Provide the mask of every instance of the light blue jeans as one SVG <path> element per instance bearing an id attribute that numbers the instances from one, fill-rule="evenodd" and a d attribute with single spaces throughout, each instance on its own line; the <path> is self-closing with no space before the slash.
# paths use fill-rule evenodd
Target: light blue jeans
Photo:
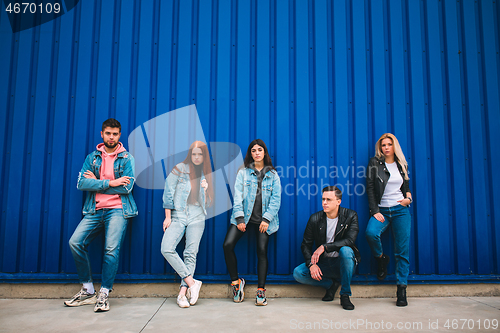
<path id="1" fill-rule="evenodd" d="M 119 263 L 119 255 L 122 242 L 126 233 L 128 221 L 124 216 L 123 211 L 120 207 L 119 209 L 103 209 L 97 210 L 95 214 L 87 214 L 79 224 L 68 242 L 76 265 L 80 283 L 88 283 L 92 282 L 91 266 L 88 254 L 88 246 L 95 238 L 99 234 L 104 230 L 105 236 L 105 246 L 102 269 L 102 287 L 112 290 Z"/>
<path id="2" fill-rule="evenodd" d="M 197 205 L 192 205 L 188 204 L 186 211 L 172 210 L 171 223 L 165 232 L 162 240 L 161 251 L 164 257 L 181 278 L 181 286 L 186 286 L 185 278 L 194 274 L 196 265 L 196 260 L 200 242 L 205 228 L 205 215 L 202 207 Z M 176 251 L 176 247 L 185 234 L 186 240 L 182 260 Z"/>
<path id="3" fill-rule="evenodd" d="M 312 278 L 310 274 L 310 270 L 305 263 L 298 266 L 294 269 L 293 276 L 297 282 L 310 285 L 322 287 L 326 289 L 330 288 L 335 281 L 339 281 L 342 286 L 340 291 L 340 295 L 347 295 L 351 296 L 351 290 L 350 285 L 356 266 L 356 261 L 353 250 L 347 246 L 342 246 L 339 252 L 339 257 L 327 257 L 323 256 L 317 264 L 321 270 L 322 274 L 322 280 L 318 281 Z"/>
<path id="4" fill-rule="evenodd" d="M 379 207 L 381 213 L 386 220 L 382 223 L 372 216 L 369 220 L 365 235 L 374 256 L 378 258 L 383 254 L 382 244 L 380 237 L 383 232 L 391 225 L 393 233 L 394 243 L 394 252 L 396 267 L 396 277 L 397 285 L 401 285 L 406 286 L 409 272 L 409 250 L 410 242 L 411 220 L 411 216 L 409 212 L 409 208 L 401 205 L 390 207 Z"/>

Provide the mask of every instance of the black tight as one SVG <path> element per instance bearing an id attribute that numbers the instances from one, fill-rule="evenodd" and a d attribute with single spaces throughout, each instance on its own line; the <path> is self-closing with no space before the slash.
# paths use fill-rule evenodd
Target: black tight
<path id="1" fill-rule="evenodd" d="M 234 281 L 238 280 L 237 259 L 234 250 L 236 244 L 243 235 L 248 232 L 250 228 L 255 228 L 257 241 L 257 249 L 258 263 L 257 267 L 258 279 L 258 288 L 264 288 L 265 286 L 268 267 L 267 251 L 269 236 L 267 233 L 261 233 L 258 229 L 259 225 L 250 223 L 246 227 L 247 232 L 241 232 L 235 225 L 231 224 L 226 235 L 223 246 L 227 268 L 229 272 L 231 280 Z"/>

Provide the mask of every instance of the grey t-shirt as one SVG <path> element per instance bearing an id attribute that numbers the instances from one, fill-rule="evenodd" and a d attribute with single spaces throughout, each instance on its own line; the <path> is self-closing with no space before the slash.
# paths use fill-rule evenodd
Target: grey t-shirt
<path id="1" fill-rule="evenodd" d="M 335 236 L 335 232 L 338 222 L 338 216 L 337 218 L 331 219 L 327 217 L 327 237 L 326 239 L 327 243 L 333 243 L 334 241 Z M 340 254 L 336 251 L 335 251 L 327 253 L 325 251 L 325 256 L 328 257 L 338 257 L 339 255 Z"/>

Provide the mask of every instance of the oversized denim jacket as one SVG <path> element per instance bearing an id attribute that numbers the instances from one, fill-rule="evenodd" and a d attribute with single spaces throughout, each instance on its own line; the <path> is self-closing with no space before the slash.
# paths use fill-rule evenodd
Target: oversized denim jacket
<path id="1" fill-rule="evenodd" d="M 247 225 L 252 214 L 258 186 L 258 181 L 254 170 L 250 168 L 240 169 L 237 175 L 236 180 L 233 199 L 234 199 L 233 210 L 231 218 L 231 223 L 237 225 L 236 218 L 243 217 Z M 265 175 L 262 182 L 262 217 L 266 219 L 270 222 L 267 232 L 270 235 L 279 229 L 279 222 L 278 213 L 281 203 L 281 184 L 279 176 L 275 170 L 268 170 Z"/>
<path id="2" fill-rule="evenodd" d="M 100 180 L 100 169 L 102 162 L 101 152 L 97 150 L 87 156 L 78 177 L 77 188 L 83 191 L 87 191 L 87 196 L 84 204 L 83 211 L 83 215 L 91 214 L 95 214 L 96 210 L 96 193 L 107 194 L 119 194 L 121 199 L 124 216 L 126 218 L 130 218 L 138 215 L 137 207 L 131 192 L 135 182 L 135 161 L 133 157 L 129 152 L 125 151 L 118 154 L 114 162 L 114 171 L 115 179 L 125 176 L 131 177 L 129 184 L 110 188 L 108 179 Z M 98 179 L 85 178 L 84 173 L 89 169 Z"/>
<path id="3" fill-rule="evenodd" d="M 166 179 L 163 196 L 163 208 L 168 209 L 182 211 L 186 211 L 188 198 L 191 191 L 191 186 L 189 170 L 189 165 L 184 163 L 180 163 L 175 166 L 181 172 L 178 174 L 171 172 Z M 210 205 L 210 198 L 205 199 L 206 195 L 205 191 L 200 185 L 199 192 L 200 204 L 203 203 L 202 207 L 205 215 L 207 215 L 207 209 Z M 202 171 L 200 182 L 206 178 Z"/>

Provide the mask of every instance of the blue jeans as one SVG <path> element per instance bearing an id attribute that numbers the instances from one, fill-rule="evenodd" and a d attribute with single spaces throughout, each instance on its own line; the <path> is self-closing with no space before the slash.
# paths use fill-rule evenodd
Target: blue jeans
<path id="1" fill-rule="evenodd" d="M 310 274 L 310 270 L 305 263 L 298 266 L 294 269 L 293 275 L 296 281 L 300 283 L 305 284 L 322 287 L 326 289 L 330 288 L 335 281 L 340 281 L 341 285 L 340 295 L 347 295 L 351 296 L 351 289 L 350 285 L 354 271 L 356 266 L 356 262 L 353 250 L 347 246 L 343 246 L 339 252 L 339 257 L 334 258 L 323 256 L 317 264 L 321 270 L 322 274 L 322 280 L 318 281 L 312 278 Z"/>
<path id="2" fill-rule="evenodd" d="M 411 216 L 409 212 L 409 208 L 401 205 L 390 207 L 379 207 L 381 213 L 386 220 L 382 223 L 372 216 L 369 220 L 365 235 L 372 251 L 373 255 L 378 258 L 383 254 L 382 244 L 380 237 L 383 232 L 391 225 L 394 239 L 394 253 L 396 265 L 396 277 L 397 285 L 407 286 L 407 279 L 409 272 L 409 251 L 411 224 Z"/>
<path id="3" fill-rule="evenodd" d="M 164 257 L 181 278 L 181 286 L 186 286 L 185 278 L 194 274 L 196 265 L 196 260 L 200 242 L 205 228 L 205 215 L 202 207 L 197 205 L 187 205 L 186 211 L 178 210 L 172 210 L 172 216 L 171 223 L 164 234 L 161 245 L 161 251 Z M 182 260 L 176 251 L 176 247 L 184 235 L 186 236 L 185 247 Z"/>
<path id="4" fill-rule="evenodd" d="M 88 246 L 95 238 L 99 234 L 104 230 L 105 236 L 105 247 L 102 270 L 102 283 L 101 287 L 112 290 L 114 281 L 118 267 L 120 249 L 126 232 L 128 221 L 124 216 L 123 209 L 103 209 L 97 210 L 95 214 L 87 214 L 79 224 L 68 242 L 76 265 L 80 283 L 88 283 L 92 282 L 92 278 L 91 267 L 88 254 Z"/>

